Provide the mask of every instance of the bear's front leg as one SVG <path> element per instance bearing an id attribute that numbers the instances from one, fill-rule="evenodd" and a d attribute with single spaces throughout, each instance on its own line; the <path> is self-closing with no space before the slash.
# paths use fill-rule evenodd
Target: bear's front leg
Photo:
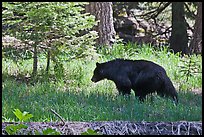
<path id="1" fill-rule="evenodd" d="M 131 91 L 131 88 L 126 86 L 116 86 L 119 92 L 119 94 L 124 96 L 125 95 L 130 95 Z"/>
<path id="2" fill-rule="evenodd" d="M 137 89 L 133 89 L 135 93 L 135 97 L 137 98 L 138 97 L 140 102 L 144 102 L 144 101 L 146 98 L 147 93 L 143 92 L 142 91 L 142 90 Z"/>
<path id="3" fill-rule="evenodd" d="M 122 94 L 123 95 L 130 95 L 131 91 L 131 81 L 128 79 L 123 78 L 125 79 L 121 80 L 120 79 L 117 81 L 115 83 L 120 95 Z"/>

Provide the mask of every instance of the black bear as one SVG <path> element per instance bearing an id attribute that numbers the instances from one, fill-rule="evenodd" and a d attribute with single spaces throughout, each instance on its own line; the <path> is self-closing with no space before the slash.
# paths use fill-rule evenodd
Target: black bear
<path id="1" fill-rule="evenodd" d="M 127 94 L 129 95 L 132 89 L 134 90 L 136 98 L 137 97 L 139 97 L 139 100 L 142 101 L 145 99 L 146 95 L 150 93 L 157 92 L 157 94 L 163 97 L 171 97 L 177 105 L 178 101 L 177 93 L 171 81 L 167 75 L 165 69 L 159 65 L 147 60 L 130 60 L 120 59 L 116 59 L 114 60 L 103 63 L 96 63 L 96 69 L 95 67 L 93 78 L 92 76 L 91 81 L 96 82 L 97 82 L 104 79 L 112 80 L 115 84 L 120 94 L 124 95 Z"/>

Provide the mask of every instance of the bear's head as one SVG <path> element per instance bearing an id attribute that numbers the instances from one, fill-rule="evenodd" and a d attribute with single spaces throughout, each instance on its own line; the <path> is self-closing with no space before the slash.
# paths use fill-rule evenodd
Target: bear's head
<path id="1" fill-rule="evenodd" d="M 97 62 L 96 64 L 96 68 L 95 68 L 93 77 L 91 79 L 92 82 L 97 82 L 104 79 L 105 78 L 104 75 L 103 65 Z"/>

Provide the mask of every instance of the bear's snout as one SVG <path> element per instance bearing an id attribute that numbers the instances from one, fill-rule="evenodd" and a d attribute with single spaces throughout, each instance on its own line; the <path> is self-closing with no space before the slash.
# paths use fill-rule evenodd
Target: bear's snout
<path id="1" fill-rule="evenodd" d="M 96 80 L 93 76 L 91 79 L 92 82 L 96 82 Z"/>

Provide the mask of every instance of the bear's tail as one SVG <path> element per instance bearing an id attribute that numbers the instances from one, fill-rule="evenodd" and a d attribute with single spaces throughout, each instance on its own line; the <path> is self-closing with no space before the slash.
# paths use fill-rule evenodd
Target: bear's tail
<path id="1" fill-rule="evenodd" d="M 163 94 L 164 95 L 168 97 L 171 97 L 175 103 L 176 104 L 178 104 L 178 95 L 176 90 L 174 86 L 173 85 L 173 84 L 168 76 L 165 76 L 164 81 L 163 90 L 162 88 Z"/>

